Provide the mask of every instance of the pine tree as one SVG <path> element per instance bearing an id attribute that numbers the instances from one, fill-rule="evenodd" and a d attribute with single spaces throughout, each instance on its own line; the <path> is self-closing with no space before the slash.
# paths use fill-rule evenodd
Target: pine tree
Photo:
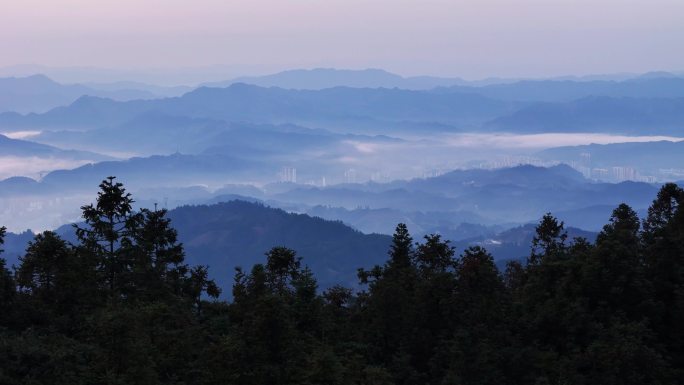
<path id="1" fill-rule="evenodd" d="M 540 264 L 543 258 L 552 259 L 560 258 L 566 247 L 565 242 L 567 239 L 567 233 L 564 229 L 564 223 L 559 221 L 549 213 L 545 214 L 536 228 L 536 232 L 532 242 L 532 251 L 528 263 L 532 265 Z"/>
<path id="2" fill-rule="evenodd" d="M 74 267 L 72 261 L 72 252 L 65 241 L 53 232 L 47 231 L 35 236 L 34 240 L 30 242 L 24 256 L 20 258 L 20 264 L 17 274 L 17 281 L 20 287 L 29 291 L 33 297 L 47 303 L 54 303 L 61 291 L 65 289 L 60 281 L 64 280 L 64 275 L 68 273 L 70 269 Z"/>
<path id="3" fill-rule="evenodd" d="M 132 233 L 133 244 L 131 251 L 132 295 L 146 299 L 162 299 L 169 296 L 181 296 L 186 275 L 191 271 L 184 261 L 184 253 L 183 246 L 178 241 L 177 231 L 171 226 L 171 222 L 166 216 L 168 210 L 154 210 L 142 209 L 139 214 L 140 222 Z M 191 295 L 196 298 L 196 292 Z M 202 291 L 209 286 L 205 285 Z M 193 274 L 197 275 L 197 271 Z"/>
<path id="4" fill-rule="evenodd" d="M 597 236 L 596 246 L 592 258 L 584 264 L 585 274 L 591 274 L 584 281 L 587 287 L 591 287 L 590 297 L 594 307 L 602 306 L 607 313 L 613 316 L 618 312 L 625 315 L 629 315 L 632 320 L 639 320 L 641 315 L 653 310 L 646 302 L 651 294 L 651 288 L 645 277 L 645 264 L 639 231 L 640 223 L 636 213 L 627 204 L 621 204 L 613 212 L 609 222 Z M 599 311 L 595 307 L 592 311 Z"/>
<path id="5" fill-rule="evenodd" d="M 91 254 L 91 258 L 97 261 L 102 280 L 105 284 L 104 288 L 110 298 L 118 298 L 126 294 L 129 289 L 132 258 L 131 252 L 132 238 L 136 228 L 142 219 L 140 214 L 135 214 L 132 207 L 133 201 L 131 194 L 127 192 L 121 183 L 115 181 L 116 177 L 110 176 L 100 184 L 96 203 L 81 207 L 85 226 L 83 227 L 75 225 L 76 234 L 81 245 L 81 252 Z"/>

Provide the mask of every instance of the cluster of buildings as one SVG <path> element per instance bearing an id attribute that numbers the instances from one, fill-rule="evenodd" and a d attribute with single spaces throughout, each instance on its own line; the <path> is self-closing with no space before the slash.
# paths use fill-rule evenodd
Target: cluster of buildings
<path id="1" fill-rule="evenodd" d="M 296 167 L 284 166 L 278 174 L 279 181 L 285 183 L 298 183 L 297 172 Z M 350 183 L 350 184 L 363 182 L 362 181 L 357 170 L 353 168 L 345 169 L 342 175 L 342 179 L 338 179 L 333 181 L 334 182 Z M 389 175 L 378 171 L 371 174 L 369 180 L 377 183 L 386 182 L 390 179 Z M 325 187 L 328 185 L 325 175 L 319 179 L 313 180 L 299 181 L 299 183 L 319 187 Z"/>
<path id="2" fill-rule="evenodd" d="M 586 152 L 580 154 L 578 161 L 572 161 L 568 164 L 573 168 L 583 174 L 585 178 L 601 181 L 619 182 L 628 181 L 636 181 L 640 182 L 653 183 L 657 182 L 658 177 L 650 175 L 643 175 L 636 169 L 632 167 L 622 166 L 598 167 L 592 167 L 591 154 Z"/>
<path id="3" fill-rule="evenodd" d="M 283 167 L 279 175 L 280 176 L 280 180 L 281 182 L 290 183 L 297 183 L 297 172 L 296 168 L 292 167 Z"/>
<path id="4" fill-rule="evenodd" d="M 552 167 L 561 163 L 557 161 L 546 161 L 536 158 L 525 156 L 507 156 L 500 159 L 492 160 L 480 163 L 475 167 L 477 168 L 489 170 L 515 167 L 525 165 L 531 165 L 541 167 Z"/>
<path id="5" fill-rule="evenodd" d="M 684 169 L 661 169 L 654 175 L 643 174 L 640 170 L 634 167 L 618 165 L 599 165 L 593 165 L 591 153 L 583 152 L 576 159 L 565 163 L 579 172 L 587 179 L 606 182 L 616 182 L 633 181 L 651 183 L 656 183 L 662 181 L 671 181 L 684 180 Z M 556 160 L 547 160 L 526 156 L 507 156 L 497 159 L 493 159 L 471 165 L 471 167 L 483 169 L 494 169 L 507 168 L 525 165 L 531 165 L 541 167 L 551 167 L 563 163 Z M 386 173 L 378 171 L 368 174 L 362 178 L 357 170 L 352 167 L 343 171 L 341 178 L 333 178 L 333 183 L 361 183 L 367 181 L 382 183 L 390 181 L 390 176 Z M 281 182 L 297 183 L 297 168 L 287 166 L 283 167 L 279 175 Z M 423 170 L 420 176 L 424 178 L 436 177 L 459 167 L 444 168 L 446 167 Z M 303 183 L 320 187 L 326 187 L 326 178 L 322 176 L 321 180 L 311 180 Z"/>

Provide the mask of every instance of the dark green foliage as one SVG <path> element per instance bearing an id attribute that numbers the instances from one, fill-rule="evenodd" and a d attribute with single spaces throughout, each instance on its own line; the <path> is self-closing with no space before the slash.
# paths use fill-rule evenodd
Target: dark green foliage
<path id="1" fill-rule="evenodd" d="M 195 380 L 196 363 L 202 352 L 197 342 L 206 338 L 199 321 L 206 295 L 216 298 L 220 292 L 204 267 L 190 267 L 184 264 L 183 248 L 176 240 L 176 234 L 163 210 L 133 212 L 131 208 L 132 198 L 114 178 L 108 178 L 100 186 L 97 203 L 82 207 L 85 226 L 77 229 L 79 244 L 71 245 L 52 232 L 39 233 L 29 244 L 14 274 L 5 267 L 4 260 L 0 260 L 1 315 L 0 320 L 0 383 L 43 384 L 101 383 L 110 384 L 173 384 L 188 383 Z M 0 232 L 0 241 L 4 233 L 4 227 Z"/>
<path id="2" fill-rule="evenodd" d="M 141 220 L 139 214 L 133 214 L 132 207 L 133 201 L 130 194 L 125 191 L 122 184 L 114 181 L 115 177 L 109 177 L 100 184 L 96 205 L 86 205 L 81 208 L 86 227 L 76 227 L 76 233 L 82 249 L 81 253 L 89 256 L 97 262 L 97 268 L 99 276 L 99 282 L 103 283 L 104 294 L 108 297 L 114 299 L 128 294 L 132 288 L 126 284 L 130 282 L 130 277 L 125 277 L 133 263 L 132 246 L 132 238 L 136 227 Z"/>
<path id="3" fill-rule="evenodd" d="M 13 275 L 6 265 L 6 261 L 0 256 L 0 328 L 13 322 L 11 312 L 12 312 L 16 294 L 16 287 L 15 280 Z M 4 242 L 4 237 L 6 233 L 6 227 L 0 227 L 0 247 Z M 0 254 L 4 251 L 0 248 Z"/>
<path id="4" fill-rule="evenodd" d="M 545 260 L 560 258 L 565 250 L 565 242 L 567 239 L 567 234 L 564 229 L 564 222 L 559 222 L 550 213 L 546 213 L 536 228 L 536 234 L 533 238 L 532 243 L 532 252 L 528 262 L 531 266 L 540 264 Z"/>
<path id="5" fill-rule="evenodd" d="M 236 268 L 231 302 L 217 300 L 220 292 L 207 266 L 187 266 L 183 248 L 165 210 L 131 210 L 132 199 L 113 177 L 103 181 L 97 203 L 83 207 L 85 225 L 77 230 L 78 244 L 69 244 L 51 231 L 36 235 L 15 269 L 0 259 L 0 384 L 244 384 L 248 385 L 315 384 L 579 384 L 684 384 L 684 221 L 684 192 L 674 184 L 664 185 L 642 223 L 629 205 L 619 205 L 593 244 L 582 238 L 568 240 L 563 223 L 547 213 L 538 224 L 528 263 L 510 262 L 501 275 L 487 250 L 473 246 L 457 256 L 451 244 L 435 233 L 415 244 L 405 224 L 397 225 L 386 263 L 358 273 L 363 290 L 357 291 L 337 285 L 320 292 L 317 279 L 292 249 L 273 246 L 263 261 L 246 270 Z M 0 246 L 5 233 L 0 227 Z"/>
<path id="6" fill-rule="evenodd" d="M 672 183 L 663 186 L 648 211 L 648 216 L 643 223 L 644 231 L 642 235 L 645 251 L 646 269 L 653 286 L 653 296 L 655 303 L 655 313 L 653 318 L 654 328 L 660 335 L 667 336 L 662 342 L 667 347 L 679 377 L 684 376 L 684 315 L 684 210 L 682 205 L 684 201 L 684 190 Z"/>

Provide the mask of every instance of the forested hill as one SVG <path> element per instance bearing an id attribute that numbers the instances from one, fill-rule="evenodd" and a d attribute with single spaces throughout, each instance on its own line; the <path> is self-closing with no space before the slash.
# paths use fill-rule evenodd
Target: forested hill
<path id="1" fill-rule="evenodd" d="M 684 190 L 674 184 L 663 185 L 642 221 L 626 203 L 618 206 L 594 242 L 581 238 L 570 240 L 564 224 L 548 213 L 535 228 L 529 255 L 525 262 L 510 261 L 501 272 L 487 250 L 479 246 L 457 251 L 437 234 L 414 240 L 405 224 L 396 225 L 384 262 L 358 271 L 358 289 L 337 285 L 320 292 L 317 276 L 290 247 L 270 247 L 260 260 L 234 272 L 231 301 L 219 300 L 220 291 L 206 266 L 188 264 L 166 210 L 132 210 L 132 198 L 112 177 L 102 182 L 95 204 L 82 206 L 84 222 L 76 226 L 76 240 L 70 245 L 53 232 L 37 234 L 14 270 L 0 257 L 0 383 L 11 385 L 130 384 L 134 385 L 225 384 L 247 385 L 314 384 L 406 385 L 419 384 L 566 384 L 591 385 L 684 384 L 684 207 Z M 199 206 L 201 216 L 190 218 L 198 207 L 183 207 L 174 213 L 176 223 L 197 229 L 195 233 L 232 239 L 270 231 L 254 228 L 232 236 L 207 233 L 202 223 L 219 223 L 230 203 L 216 206 Z M 326 222 L 309 218 L 302 222 L 303 230 L 285 230 L 290 236 L 327 239 L 326 231 L 313 231 Z M 238 210 L 282 224 L 284 212 L 258 213 L 259 206 L 237 202 Z M 341 240 L 347 239 L 342 225 L 333 224 Z M 4 243 L 5 229 L 0 227 L 0 247 Z"/>
<path id="2" fill-rule="evenodd" d="M 302 214 L 294 214 L 260 204 L 237 200 L 209 205 L 184 206 L 169 211 L 168 216 L 172 225 L 178 232 L 179 239 L 184 245 L 188 262 L 211 266 L 210 275 L 229 294 L 235 267 L 248 267 L 261 260 L 265 251 L 274 246 L 282 246 L 297 250 L 299 256 L 304 257 L 307 264 L 317 276 L 320 285 L 324 288 L 337 284 L 356 286 L 357 268 L 368 267 L 383 262 L 392 237 L 378 234 L 364 234 L 338 221 L 331 221 Z M 29 232 L 19 234 L 9 234 L 5 246 L 9 266 L 18 264 L 18 257 L 31 239 Z M 72 225 L 66 225 L 56 231 L 71 242 L 76 240 Z"/>
<path id="3" fill-rule="evenodd" d="M 329 221 L 306 215 L 293 214 L 256 203 L 241 201 L 232 201 L 213 205 L 185 206 L 169 211 L 169 217 L 179 234 L 179 239 L 184 244 L 188 261 L 211 266 L 211 276 L 223 287 L 230 288 L 235 267 L 240 266 L 247 268 L 262 260 L 265 251 L 274 246 L 282 246 L 296 250 L 316 275 L 320 285 L 324 287 L 340 284 L 355 286 L 357 269 L 361 267 L 369 267 L 382 262 L 386 256 L 391 236 L 374 234 L 366 235 L 337 221 Z"/>

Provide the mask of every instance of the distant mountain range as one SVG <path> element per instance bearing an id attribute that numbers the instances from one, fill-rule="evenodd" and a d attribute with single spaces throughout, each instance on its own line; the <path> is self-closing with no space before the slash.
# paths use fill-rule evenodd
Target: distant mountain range
<path id="1" fill-rule="evenodd" d="M 550 79 L 514 79 L 494 78 L 472 81 L 456 78 L 425 76 L 404 77 L 379 69 L 351 70 L 323 68 L 290 70 L 268 75 L 239 77 L 231 80 L 201 83 L 200 87 L 222 88 L 242 83 L 268 88 L 273 87 L 292 90 L 320 90 L 339 87 L 360 88 L 379 88 L 413 90 L 437 90 L 441 92 L 475 93 L 490 98 L 504 101 L 547 102 L 569 101 L 590 96 L 633 97 L 639 98 L 648 97 L 668 98 L 684 97 L 684 75 L 665 72 L 653 72 L 640 75 L 632 74 L 577 77 L 562 77 Z M 137 81 L 89 82 L 66 84 L 56 82 L 44 75 L 35 74 L 28 76 L 0 78 L 0 112 L 37 113 L 45 112 L 55 107 L 68 105 L 82 96 L 96 96 L 122 101 L 180 96 L 193 90 L 195 86 L 160 86 Z"/>
<path id="2" fill-rule="evenodd" d="M 619 82 L 529 81 L 480 87 L 457 87 L 420 91 L 391 88 L 361 88 L 339 87 L 316 90 L 298 90 L 272 87 L 268 88 L 238 83 L 225 88 L 200 88 L 178 97 L 149 100 L 118 101 L 85 95 L 67 106 L 55 108 L 45 113 L 22 115 L 15 112 L 0 114 L 0 129 L 10 130 L 31 129 L 88 129 L 120 126 L 152 116 L 165 116 L 167 120 L 174 118 L 197 119 L 264 124 L 296 124 L 312 127 L 322 127 L 348 133 L 440 131 L 451 132 L 500 132 L 523 133 L 566 132 L 597 132 L 636 135 L 680 135 L 684 121 L 684 78 L 646 78 Z"/>
<path id="3" fill-rule="evenodd" d="M 44 75 L 34 75 L 29 77 L 13 78 L 0 78 L 0 112 L 39 113 L 47 111 L 56 107 L 70 104 L 80 97 L 85 95 L 109 98 L 115 100 L 149 99 L 158 97 L 158 95 L 145 90 L 133 88 L 114 88 L 107 90 L 94 88 L 78 84 L 66 85 L 55 82 Z"/>
<path id="4" fill-rule="evenodd" d="M 350 70 L 329 68 L 289 70 L 261 76 L 246 76 L 223 81 L 205 82 L 200 86 L 215 87 L 227 87 L 236 83 L 243 83 L 265 87 L 274 87 L 292 89 L 318 90 L 337 87 L 370 88 L 395 88 L 415 90 L 427 90 L 440 87 L 469 92 L 477 92 L 489 97 L 506 100 L 555 101 L 575 99 L 590 95 L 621 96 L 645 96 L 649 94 L 666 97 L 676 95 L 681 96 L 681 81 L 684 81 L 684 74 L 678 74 L 662 71 L 656 71 L 643 74 L 625 74 L 574 76 L 568 76 L 546 79 L 489 78 L 478 80 L 466 80 L 456 77 L 417 76 L 405 77 L 379 69 Z"/>
<path id="5" fill-rule="evenodd" d="M 102 175 L 110 175 L 119 176 L 132 190 L 156 185 L 171 186 L 183 186 L 212 183 L 243 177 L 258 170 L 259 162 L 246 160 L 226 155 L 211 155 L 203 156 L 176 154 L 165 156 L 137 157 L 121 161 L 108 161 L 85 165 L 71 170 L 59 170 L 51 172 L 43 177 L 42 182 L 47 188 L 55 188 L 68 191 L 81 191 L 89 186 L 97 186 L 102 179 Z"/>
<path id="6" fill-rule="evenodd" d="M 192 91 L 195 87 L 182 85 L 178 86 L 163 86 L 133 81 L 117 81 L 115 82 L 91 82 L 81 83 L 85 86 L 102 91 L 114 92 L 128 90 L 137 90 L 149 93 L 154 95 L 158 98 L 165 97 L 173 97 L 180 96 L 185 93 Z"/>
<path id="7" fill-rule="evenodd" d="M 678 173 L 684 173 L 684 141 L 675 142 L 671 141 L 655 141 L 653 142 L 640 142 L 607 144 L 603 145 L 597 144 L 558 147 L 544 150 L 535 155 L 542 159 L 562 161 L 568 163 L 573 162 L 580 162 L 582 154 L 588 154 L 587 167 L 596 168 L 631 167 L 643 173 L 662 173 L 662 169 L 679 169 Z M 673 175 L 674 179 L 684 177 L 683 175 Z"/>
<path id="8" fill-rule="evenodd" d="M 395 88 L 415 90 L 426 90 L 441 86 L 446 87 L 456 85 L 467 85 L 472 83 L 459 78 L 450 78 L 426 76 L 404 77 L 379 69 L 349 70 L 326 68 L 317 68 L 315 69 L 299 69 L 284 71 L 269 75 L 240 77 L 230 80 L 205 83 L 201 86 L 212 87 L 227 87 L 236 83 L 243 83 L 265 87 L 274 87 L 290 89 L 318 90 L 337 87 L 370 88 Z M 483 80 L 485 84 L 489 81 L 505 81 L 500 79 Z"/>
<path id="9" fill-rule="evenodd" d="M 478 82 L 436 77 L 403 77 L 380 70 L 357 71 L 317 69 L 292 71 L 190 87 L 161 87 L 135 82 L 60 84 L 42 76 L 0 79 L 0 130 L 12 136 L 0 135 L 0 169 L 32 166 L 30 177 L 12 177 L 0 181 L 0 225 L 7 224 L 14 230 L 52 228 L 78 219 L 79 207 L 91 201 L 101 179 L 114 174 L 134 195 L 137 208 L 156 204 L 174 209 L 169 213 L 186 245 L 190 262 L 210 264 L 222 285 L 230 285 L 234 265 L 251 266 L 272 246 L 283 245 L 297 249 L 325 285 L 356 282 L 355 269 L 385 261 L 390 232 L 398 222 L 406 222 L 417 239 L 425 233 L 437 233 L 454 240 L 459 250 L 470 244 L 484 244 L 500 260 L 527 256 L 535 221 L 549 211 L 572 227 L 571 235 L 594 237 L 620 202 L 629 203 L 642 217 L 658 190 L 660 184 L 636 182 L 598 183 L 566 165 L 550 167 L 522 166 L 491 170 L 479 169 L 453 170 L 464 165 L 487 165 L 501 156 L 539 150 L 488 148 L 486 137 L 509 138 L 498 133 L 526 134 L 549 133 L 594 133 L 684 136 L 684 79 L 679 74 L 659 73 L 576 79 L 528 80 L 494 79 Z M 547 164 L 581 162 L 589 168 L 629 167 L 647 171 L 671 169 L 673 179 L 684 179 L 684 142 L 665 141 L 551 148 L 531 155 Z M 6 250 L 22 250 L 31 233 L 9 235 Z M 470 135 L 473 149 L 459 140 Z M 439 175 L 406 180 L 416 175 Z"/>
<path id="10" fill-rule="evenodd" d="M 494 170 L 458 170 L 437 177 L 407 181 L 398 181 L 386 184 L 345 185 L 328 188 L 302 187 L 272 194 L 269 198 L 279 202 L 294 204 L 305 202 L 309 205 L 327 205 L 348 208 L 366 207 L 372 209 L 391 208 L 409 212 L 460 212 L 461 222 L 473 222 L 474 218 L 479 218 L 476 223 L 493 224 L 511 222 L 524 223 L 537 220 L 546 212 L 570 212 L 594 205 L 608 205 L 614 207 L 623 202 L 638 208 L 648 207 L 657 192 L 658 186 L 645 183 L 630 182 L 618 183 L 594 183 L 583 178 L 580 173 L 565 165 L 548 168 L 525 166 Z M 607 217 L 600 221 L 600 225 L 605 224 Z"/>
<path id="11" fill-rule="evenodd" d="M 584 98 L 570 102 L 552 103 L 537 103 L 523 108 L 510 115 L 497 118 L 486 124 L 486 128 L 491 131 L 518 133 L 577 132 L 586 133 L 616 133 L 630 135 L 669 135 L 680 136 L 684 134 L 684 97 L 670 98 L 641 98 L 596 96 Z"/>
<path id="12" fill-rule="evenodd" d="M 509 83 L 494 84 L 477 87 L 469 86 L 455 86 L 436 90 L 442 92 L 476 93 L 493 99 L 509 101 L 542 102 L 568 102 L 582 98 L 602 96 L 616 98 L 628 97 L 633 98 L 684 98 L 684 77 L 678 77 L 674 75 L 668 76 L 662 73 L 660 76 L 646 77 L 641 77 L 620 81 L 595 80 L 590 81 L 552 80 L 526 80 Z"/>
<path id="13" fill-rule="evenodd" d="M 338 146 L 345 141 L 361 141 L 383 143 L 396 143 L 400 140 L 384 136 L 341 134 L 322 129 L 312 129 L 291 124 L 275 125 L 268 124 L 230 123 L 214 119 L 175 117 L 152 112 L 142 114 L 123 124 L 86 131 L 70 131 L 66 130 L 46 131 L 30 139 L 63 147 L 73 145 L 98 151 L 131 152 L 138 154 L 166 154 L 178 151 L 193 154 L 229 154 L 237 157 L 267 161 L 293 159 L 302 156 L 302 152 L 324 149 L 330 153 L 332 147 Z M 138 140 L 131 141 L 132 136 Z"/>
<path id="14" fill-rule="evenodd" d="M 387 183 L 346 184 L 322 187 L 290 183 L 268 184 L 259 189 L 249 186 L 231 186 L 213 191 L 230 180 L 251 178 L 251 174 L 267 172 L 259 162 L 232 158 L 226 155 L 175 155 L 157 156 L 120 161 L 102 162 L 69 170 L 55 171 L 45 175 L 41 181 L 21 180 L 0 181 L 0 185 L 15 186 L 4 194 L 8 202 L 38 195 L 50 200 L 49 207 L 57 209 L 63 204 L 68 204 L 68 212 L 73 212 L 82 202 L 67 201 L 65 197 L 87 196 L 104 176 L 116 175 L 144 206 L 150 207 L 154 202 L 175 205 L 238 199 L 256 200 L 294 212 L 305 213 L 338 220 L 365 231 L 381 231 L 392 227 L 399 221 L 410 223 L 420 233 L 439 232 L 456 239 L 491 233 L 502 229 L 496 225 L 512 226 L 536 221 L 546 212 L 559 213 L 572 225 L 594 230 L 605 224 L 613 207 L 624 202 L 639 210 L 649 206 L 658 190 L 658 185 L 638 182 L 598 183 L 585 179 L 576 171 L 565 165 L 548 168 L 525 166 L 495 170 L 458 170 L 437 177 Z M 0 205 L 0 222 L 13 218 L 13 223 L 40 223 L 41 219 L 31 210 L 3 212 Z M 585 215 L 587 208 L 602 206 L 591 215 Z M 463 227 L 463 223 L 486 226 L 486 228 Z M 576 224 L 570 219 L 582 219 Z M 207 183 L 215 186 L 209 190 Z"/>
<path id="15" fill-rule="evenodd" d="M 19 139 L 13 139 L 0 134 L 0 180 L 11 176 L 28 176 L 36 178 L 56 169 L 71 168 L 86 164 L 115 159 L 115 158 L 90 151 L 66 150 L 52 146 Z M 3 190 L 4 183 L 0 181 L 0 196 L 8 192 Z"/>
<path id="16" fill-rule="evenodd" d="M 24 140 L 10 138 L 0 134 L 0 157 L 6 156 L 19 157 L 59 158 L 65 159 L 97 161 L 108 160 L 113 158 L 91 152 L 84 151 L 64 150 L 51 146 Z"/>
<path id="17" fill-rule="evenodd" d="M 450 93 L 439 93 L 393 89 L 366 89 L 339 87 L 317 91 L 265 88 L 243 84 L 235 84 L 225 88 L 200 88 L 177 98 L 120 102 L 100 98 L 84 96 L 67 107 L 60 107 L 43 114 L 20 115 L 15 113 L 0 114 L 0 128 L 11 129 L 35 127 L 50 128 L 94 128 L 122 124 L 140 115 L 152 113 L 193 118 L 219 119 L 224 121 L 262 123 L 291 123 L 315 126 L 322 124 L 337 125 L 350 125 L 359 120 L 402 122 L 400 121 L 418 121 L 460 123 L 482 121 L 512 111 L 510 103 L 502 102 L 474 94 Z"/>

